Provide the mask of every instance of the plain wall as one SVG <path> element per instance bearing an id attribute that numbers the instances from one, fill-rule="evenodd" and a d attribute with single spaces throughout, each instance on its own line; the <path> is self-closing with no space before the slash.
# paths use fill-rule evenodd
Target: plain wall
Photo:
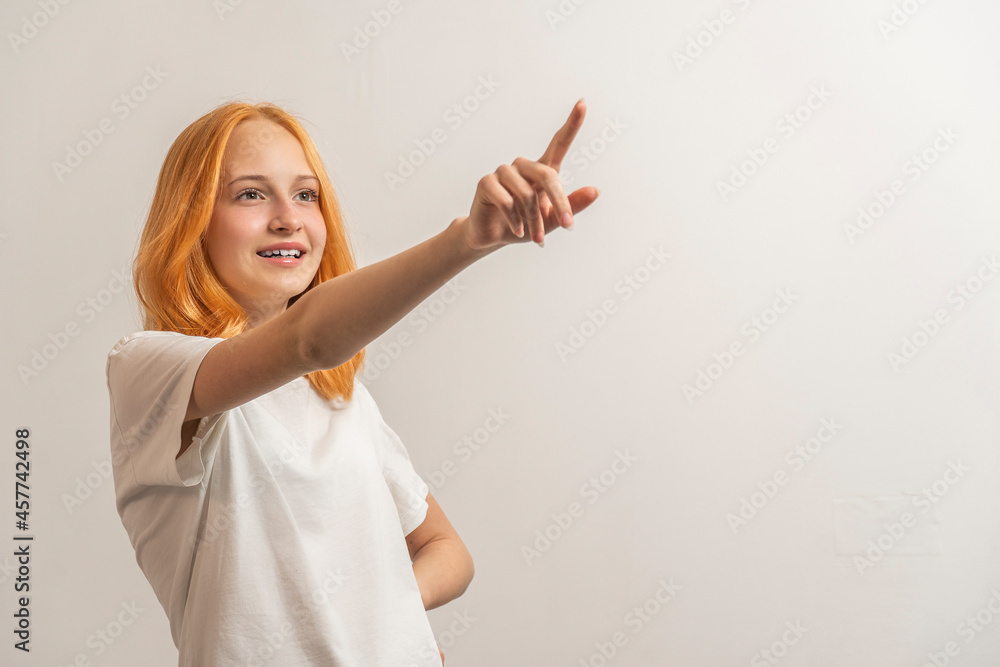
<path id="1" fill-rule="evenodd" d="M 31 653 L 21 654 L 6 631 L 3 665 L 176 665 L 167 619 L 141 572 L 113 504 L 105 362 L 113 343 L 142 326 L 128 271 L 166 150 L 184 127 L 224 100 L 274 101 L 304 118 L 338 189 L 360 266 L 419 244 L 468 211 L 480 178 L 519 156 L 538 159 L 578 98 L 587 99 L 587 118 L 562 168 L 565 189 L 596 185 L 602 194 L 569 231 L 553 231 L 542 249 L 527 243 L 501 249 L 468 269 L 368 347 L 367 386 L 474 557 L 478 573 L 465 595 L 429 615 L 448 665 L 757 665 L 881 667 L 939 662 L 984 667 L 1000 664 L 1000 464 L 997 367 L 1000 360 L 1000 229 L 997 208 L 1000 47 L 995 35 L 1000 8 L 987 0 L 866 2 L 483 2 L 73 2 L 12 0 L 0 6 L 6 45 L 0 48 L 3 325 L 3 444 L 0 609 L 13 628 L 15 429 L 30 427 Z M 142 609 L 127 627 L 116 626 L 124 605 Z M 416 166 L 398 184 L 388 182 L 403 162 Z"/>

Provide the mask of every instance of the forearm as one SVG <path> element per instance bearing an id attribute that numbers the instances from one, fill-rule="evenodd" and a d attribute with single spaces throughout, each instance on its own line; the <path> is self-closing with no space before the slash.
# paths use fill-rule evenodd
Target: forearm
<path id="1" fill-rule="evenodd" d="M 300 334 L 310 358 L 318 368 L 334 368 L 349 360 L 363 348 L 382 334 L 434 292 L 467 267 L 492 251 L 471 251 L 465 240 L 464 222 L 469 218 L 463 216 L 456 219 L 442 232 L 407 250 L 383 260 L 329 280 L 308 291 L 291 307 L 301 309 L 299 320 Z"/>
<path id="2" fill-rule="evenodd" d="M 462 542 L 456 539 L 443 539 L 429 542 L 413 556 L 413 571 L 419 587 L 425 610 L 437 608 L 462 595 L 466 590 L 474 575 L 474 565 L 470 554 Z"/>

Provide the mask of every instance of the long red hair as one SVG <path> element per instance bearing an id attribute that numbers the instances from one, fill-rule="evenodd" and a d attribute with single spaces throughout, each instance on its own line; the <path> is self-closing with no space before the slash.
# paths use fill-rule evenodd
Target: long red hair
<path id="1" fill-rule="evenodd" d="M 160 172 L 150 211 L 145 223 L 133 268 L 134 288 L 144 312 L 144 330 L 173 331 L 189 335 L 230 338 L 246 330 L 249 320 L 247 313 L 231 296 L 218 278 L 205 250 L 205 238 L 216 200 L 220 194 L 225 150 L 232 132 L 242 120 L 263 118 L 274 122 L 290 132 L 301 144 L 307 161 L 319 180 L 319 203 L 327 231 L 327 238 L 318 270 L 306 291 L 327 280 L 354 270 L 356 263 L 344 227 L 339 203 L 318 151 L 298 119 L 272 103 L 231 102 L 220 105 L 188 126 L 171 145 Z M 309 373 L 306 377 L 315 390 L 328 400 L 336 396 L 351 400 L 355 376 L 363 365 L 365 352 L 363 348 L 351 359 L 338 367 Z M 290 306 L 301 294 L 289 300 Z"/>

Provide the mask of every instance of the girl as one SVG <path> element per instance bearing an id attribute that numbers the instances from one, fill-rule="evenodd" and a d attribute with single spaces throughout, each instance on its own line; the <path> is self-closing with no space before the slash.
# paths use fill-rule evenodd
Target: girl
<path id="1" fill-rule="evenodd" d="M 520 157 L 480 180 L 471 209 L 429 240 L 383 261 L 357 270 L 334 191 L 315 146 L 297 119 L 272 104 L 224 103 L 186 128 L 171 146 L 161 171 L 135 262 L 134 285 L 144 313 L 144 330 L 121 338 L 109 353 L 106 370 L 111 410 L 111 444 L 117 509 L 143 571 L 168 616 L 181 667 L 259 666 L 438 667 L 443 663 L 425 612 L 462 595 L 473 576 L 472 557 L 411 463 L 405 448 L 358 377 L 368 344 L 466 267 L 505 245 L 533 240 L 542 246 L 545 233 L 572 225 L 573 214 L 589 206 L 599 194 L 592 186 L 565 195 L 558 177 L 560 164 L 584 119 L 582 98 L 537 163 Z"/>

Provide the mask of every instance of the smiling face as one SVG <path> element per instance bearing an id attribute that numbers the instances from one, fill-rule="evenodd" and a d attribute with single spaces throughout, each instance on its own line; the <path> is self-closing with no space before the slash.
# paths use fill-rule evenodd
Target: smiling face
<path id="1" fill-rule="evenodd" d="M 285 311 L 289 299 L 303 292 L 317 273 L 326 239 L 326 230 L 318 199 L 319 182 L 296 138 L 282 127 L 268 120 L 253 119 L 240 122 L 232 133 L 226 149 L 220 187 L 206 237 L 206 253 L 219 278 L 231 295 L 250 314 L 251 328 Z M 298 258 L 291 250 L 299 250 Z"/>

